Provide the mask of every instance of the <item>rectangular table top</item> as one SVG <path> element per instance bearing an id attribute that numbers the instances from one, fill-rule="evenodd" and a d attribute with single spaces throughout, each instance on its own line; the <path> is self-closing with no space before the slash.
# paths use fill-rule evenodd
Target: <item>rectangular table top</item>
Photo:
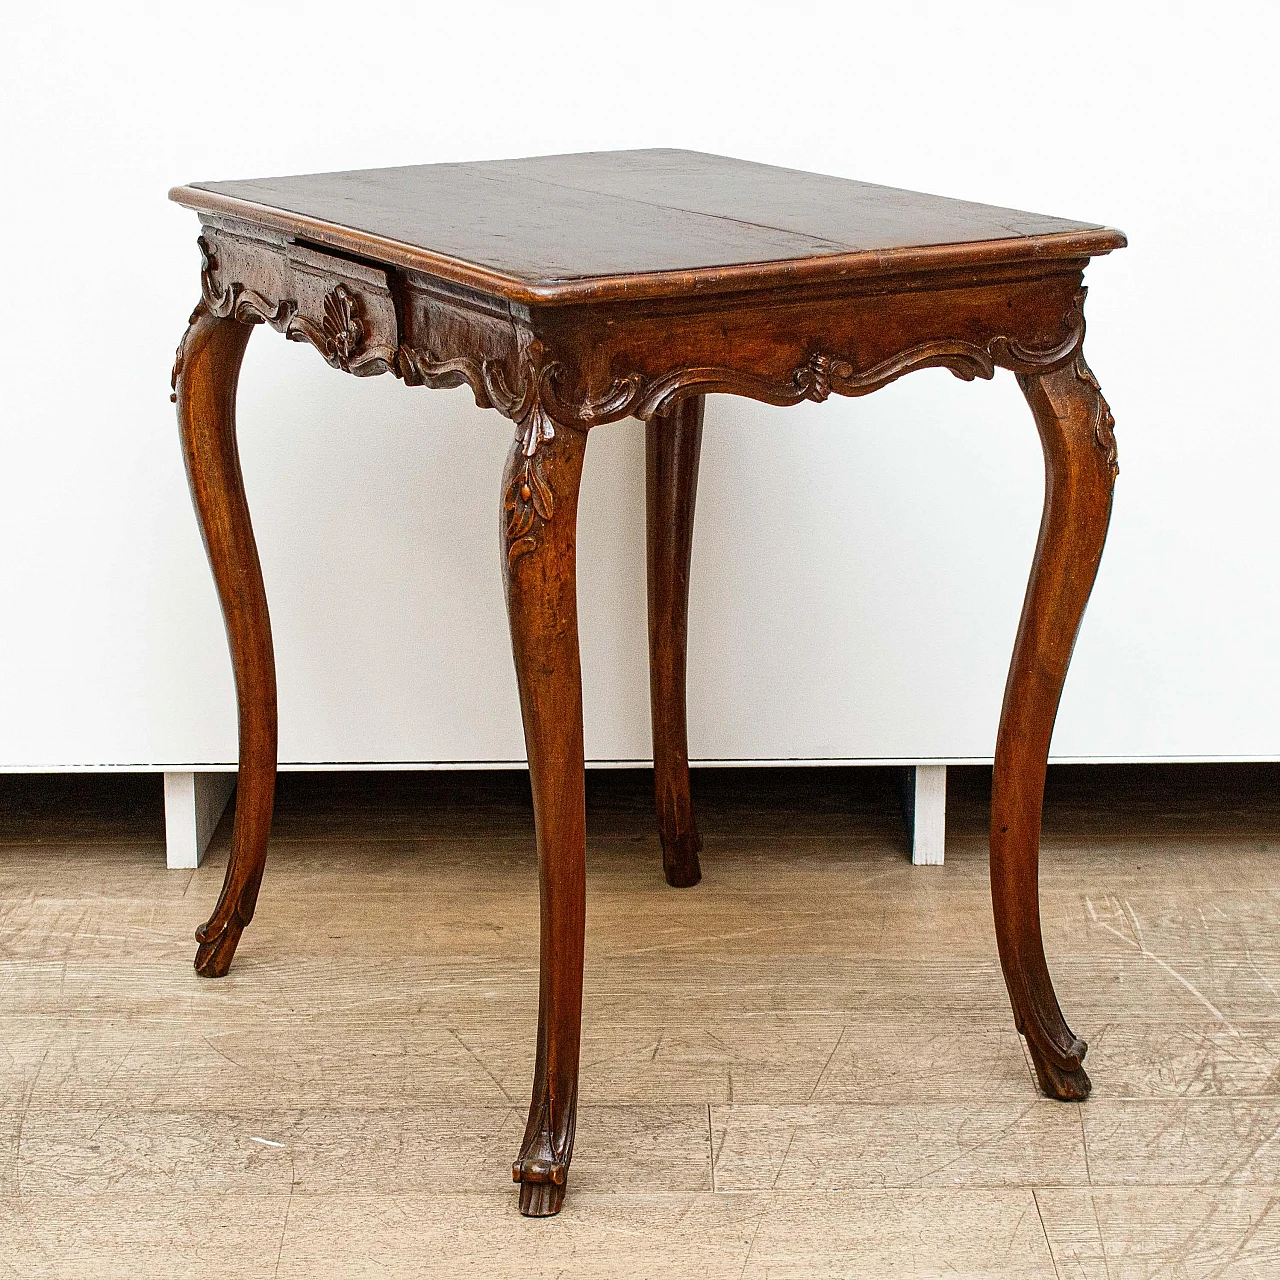
<path id="1" fill-rule="evenodd" d="M 654 149 L 575 154 L 486 162 L 436 164 L 188 185 L 169 192 L 173 200 L 203 212 L 230 216 L 374 260 L 421 270 L 518 301 L 544 303 L 677 295 L 1030 259 L 1091 257 L 1125 245 L 1122 233 L 1101 226 L 689 151 Z"/>

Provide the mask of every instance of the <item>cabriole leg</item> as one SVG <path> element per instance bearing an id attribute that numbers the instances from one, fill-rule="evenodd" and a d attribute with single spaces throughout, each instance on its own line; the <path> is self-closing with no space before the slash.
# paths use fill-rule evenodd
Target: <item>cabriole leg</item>
<path id="1" fill-rule="evenodd" d="M 694 516 L 705 397 L 695 396 L 679 401 L 666 417 L 653 417 L 646 425 L 647 560 L 651 711 L 656 806 L 666 883 L 679 888 L 696 885 L 702 876 L 697 855 L 702 846 L 692 810 L 687 744 L 686 679 L 688 595 Z"/>
<path id="2" fill-rule="evenodd" d="M 202 303 L 194 312 L 174 368 L 174 390 L 187 475 L 225 621 L 237 691 L 239 726 L 239 767 L 231 854 L 220 896 L 211 918 L 196 931 L 198 946 L 194 967 L 201 976 L 220 977 L 228 971 L 242 930 L 252 919 L 264 868 L 273 804 L 277 757 L 277 718 L 275 665 L 266 596 L 241 473 L 236 436 L 235 405 L 239 369 L 253 326 L 213 316 Z"/>
<path id="3" fill-rule="evenodd" d="M 999 952 L 1017 1027 L 1026 1038 L 1044 1094 L 1064 1100 L 1084 1099 L 1092 1086 L 1082 1064 L 1087 1046 L 1068 1027 L 1059 1006 L 1044 956 L 1038 897 L 1038 856 L 1048 749 L 1070 658 L 1103 551 L 1117 470 L 1113 418 L 1081 353 L 1071 362 L 1045 374 L 1018 376 L 1037 423 L 1046 463 L 1046 496 L 1039 538 L 1008 677 L 995 754 L 991 817 L 991 886 Z"/>
<path id="4" fill-rule="evenodd" d="M 507 604 L 531 778 L 540 882 L 540 987 L 535 1075 L 528 1124 L 512 1175 L 520 1185 L 520 1211 L 527 1216 L 550 1216 L 561 1209 L 573 1146 L 580 1043 L 585 913 L 585 809 L 583 719 L 576 599 L 576 516 L 586 433 L 550 424 L 535 407 L 512 448 L 503 477 L 503 560 Z"/>

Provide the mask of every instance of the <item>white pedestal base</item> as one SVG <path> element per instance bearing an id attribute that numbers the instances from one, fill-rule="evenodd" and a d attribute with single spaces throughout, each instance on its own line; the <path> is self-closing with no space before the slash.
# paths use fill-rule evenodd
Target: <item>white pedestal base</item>
<path id="1" fill-rule="evenodd" d="M 912 863 L 916 865 L 943 865 L 945 849 L 946 765 L 920 765 L 906 770 L 903 787 L 905 812 L 912 841 Z"/>
<path id="2" fill-rule="evenodd" d="M 236 785 L 236 774 L 232 772 L 165 772 L 164 779 L 167 866 L 172 869 L 193 869 L 199 865 Z"/>

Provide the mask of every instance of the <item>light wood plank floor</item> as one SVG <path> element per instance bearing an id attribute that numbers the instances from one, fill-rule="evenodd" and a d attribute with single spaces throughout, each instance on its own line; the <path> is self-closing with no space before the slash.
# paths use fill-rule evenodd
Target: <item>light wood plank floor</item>
<path id="1" fill-rule="evenodd" d="M 984 771 L 953 771 L 946 867 L 911 868 L 891 776 L 875 771 L 700 774 L 705 882 L 689 892 L 663 886 L 643 772 L 590 778 L 589 929 L 580 1123 L 567 1209 L 553 1221 L 521 1220 L 510 1175 L 531 1079 L 536 996 L 537 903 L 528 791 L 521 775 L 287 776 L 258 915 L 226 980 L 194 976 L 192 931 L 214 902 L 225 863 L 228 823 L 201 871 L 165 871 L 158 778 L 0 779 L 0 1275 L 90 1277 L 719 1277 L 1041 1276 L 1045 1277 L 1280 1276 L 1280 774 L 1273 768 L 1058 770 L 1051 779 L 1042 872 L 1046 946 L 1070 1022 L 1089 1041 L 1094 1097 L 1081 1106 L 1040 1099 L 1010 1016 L 996 955 L 986 880 Z"/>

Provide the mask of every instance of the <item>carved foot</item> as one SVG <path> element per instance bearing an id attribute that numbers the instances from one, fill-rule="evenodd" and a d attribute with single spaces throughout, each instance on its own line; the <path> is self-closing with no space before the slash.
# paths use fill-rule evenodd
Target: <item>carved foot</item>
<path id="1" fill-rule="evenodd" d="M 1041 1091 L 1049 1098 L 1064 1101 L 1084 1101 L 1091 1093 L 1091 1080 L 1082 1065 L 1073 1070 L 1060 1067 L 1047 1059 L 1029 1038 L 1027 1044 L 1035 1069 Z M 1079 1040 L 1079 1058 L 1084 1056 L 1087 1046 Z"/>
<path id="2" fill-rule="evenodd" d="M 544 1093 L 540 1102 L 533 1107 L 521 1150 L 512 1167 L 513 1180 L 521 1184 L 520 1213 L 533 1217 L 552 1216 L 560 1211 L 565 1196 L 568 1170 L 572 1154 L 575 1124 L 575 1104 L 571 1101 L 566 1111 L 558 1117 L 563 1131 L 557 1137 L 550 1096 Z"/>
<path id="3" fill-rule="evenodd" d="M 513 1180 L 521 1184 L 519 1207 L 521 1214 L 528 1217 L 555 1216 L 562 1207 L 565 1196 L 568 1164 L 543 1155 L 524 1156 L 513 1165 Z"/>
<path id="4" fill-rule="evenodd" d="M 663 870 L 667 884 L 678 889 L 696 886 L 702 878 L 698 854 L 702 847 L 702 842 L 696 831 L 687 831 L 670 840 L 662 836 Z"/>
<path id="5" fill-rule="evenodd" d="M 229 969 L 244 926 L 238 918 L 233 916 L 217 933 L 210 932 L 208 924 L 198 927 L 195 936 L 199 945 L 194 963 L 197 974 L 203 977 L 214 978 L 225 976 Z"/>

